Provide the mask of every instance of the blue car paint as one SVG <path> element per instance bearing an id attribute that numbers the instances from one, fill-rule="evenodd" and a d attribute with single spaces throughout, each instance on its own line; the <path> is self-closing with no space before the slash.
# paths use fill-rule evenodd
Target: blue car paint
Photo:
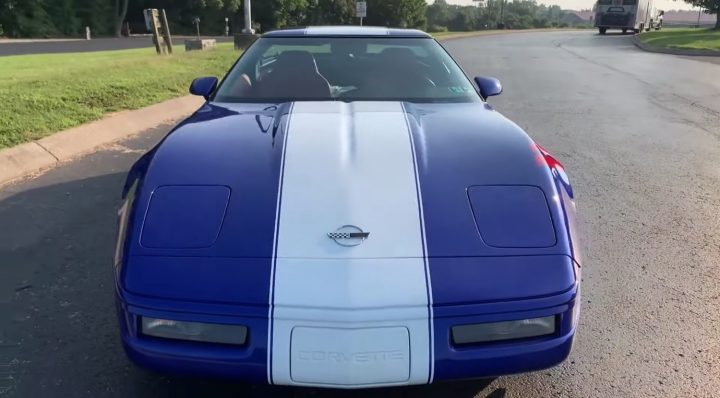
<path id="1" fill-rule="evenodd" d="M 407 103 L 405 107 L 409 115 L 411 130 L 415 138 L 418 167 L 425 221 L 429 257 L 474 257 L 497 256 L 552 255 L 571 255 L 571 248 L 567 233 L 557 225 L 563 219 L 561 206 L 556 197 L 555 179 L 549 167 L 538 164 L 534 155 L 533 142 L 523 130 L 485 104 L 413 104 Z M 467 192 L 468 186 L 511 185 L 535 186 L 542 190 L 546 196 L 557 239 L 555 246 L 541 248 L 504 248 L 492 247 L 483 242 L 475 222 Z"/>
<path id="2" fill-rule="evenodd" d="M 510 248 L 514 247 L 523 248 L 529 248 L 550 247 L 556 245 L 556 236 L 544 192 L 537 187 L 533 186 L 501 185 L 468 186 L 468 195 L 471 205 L 473 215 L 481 238 L 485 244 L 493 247 Z"/>
<path id="3" fill-rule="evenodd" d="M 146 248 L 139 244 L 139 238 L 131 239 L 127 252 L 129 256 L 166 256 L 271 258 L 283 139 L 290 104 L 246 104 L 232 109 L 211 105 L 206 105 L 170 133 L 154 150 L 137 199 L 146 208 L 152 194 L 159 186 L 184 185 L 204 185 L 227 186 L 231 191 L 225 221 L 215 244 L 208 248 L 168 249 Z M 142 222 L 133 224 L 130 237 L 140 237 Z M 275 121 L 279 124 L 277 130 L 267 126 Z M 190 209 L 175 209 L 178 213 Z"/>
<path id="4" fill-rule="evenodd" d="M 195 79 L 191 84 L 189 91 L 191 94 L 201 96 L 207 100 L 216 88 L 219 80 L 215 77 L 201 77 Z"/>
<path id="5" fill-rule="evenodd" d="M 501 84 L 499 80 L 491 77 L 476 76 L 474 79 L 482 97 L 486 99 L 492 96 L 496 96 L 502 93 L 503 89 Z"/>
<path id="6" fill-rule="evenodd" d="M 456 318 L 436 316 L 434 320 L 435 338 L 435 380 L 452 380 L 483 377 L 492 377 L 542 369 L 554 366 L 565 360 L 570 353 L 575 327 L 571 317 L 574 300 L 559 306 L 541 308 L 506 314 L 468 315 Z M 470 345 L 457 347 L 451 343 L 450 328 L 457 325 L 541 317 L 557 315 L 557 332 L 551 336 L 524 340 L 489 344 Z"/>
<path id="7" fill-rule="evenodd" d="M 142 246 L 149 248 L 162 248 L 167 249 L 211 247 L 216 241 L 222 226 L 230 196 L 230 188 L 226 186 L 196 185 L 184 186 L 160 186 L 154 192 L 149 204 L 140 240 Z M 192 209 L 193 211 L 176 212 L 178 208 Z"/>
<path id="8" fill-rule="evenodd" d="M 281 155 L 289 104 L 249 104 L 236 110 L 206 104 L 192 116 L 179 125 L 159 144 L 137 162 L 130 170 L 123 195 L 137 182 L 139 191 L 130 209 L 129 231 L 124 246 L 123 262 L 116 265 L 116 290 L 123 345 L 130 358 L 145 367 L 174 372 L 232 377 L 254 382 L 266 381 L 268 320 L 268 301 L 273 238 Z M 147 206 L 154 192 L 165 185 L 212 185 L 229 187 L 231 191 L 222 233 L 211 247 L 175 249 L 143 247 L 140 240 Z M 165 341 L 138 336 L 137 317 L 143 315 L 169 319 L 214 322 L 223 321 L 250 327 L 248 342 L 244 348 L 212 347 L 197 343 Z M 193 209 L 181 207 L 167 210 L 169 214 L 186 212 Z M 176 234 L 173 230 L 157 230 L 159 234 Z"/>
<path id="9" fill-rule="evenodd" d="M 250 382 L 261 383 L 266 381 L 267 336 L 267 310 L 262 308 L 224 307 L 220 305 L 200 305 L 178 301 L 153 300 L 146 298 L 137 298 L 126 293 L 117 303 L 123 347 L 130 358 L 143 367 L 172 373 L 241 379 Z M 169 319 L 242 325 L 249 327 L 248 343 L 242 346 L 214 345 L 182 341 L 172 341 L 139 336 L 138 316 L 145 316 Z"/>
<path id="10" fill-rule="evenodd" d="M 269 271 L 281 150 L 290 104 L 207 104 L 179 126 L 130 170 L 126 188 L 139 181 L 122 264 L 118 265 L 116 275 L 119 314 L 124 345 L 131 359 L 146 367 L 175 372 L 229 377 L 255 382 L 266 382 Z M 558 174 L 536 163 L 531 153 L 532 142 L 520 129 L 484 104 L 405 104 L 416 146 L 428 237 L 428 260 L 432 278 L 435 345 L 435 380 L 500 375 L 551 366 L 562 361 L 570 350 L 575 325 L 568 321 L 578 295 L 579 268 L 572 245 L 574 209 L 567 209 L 570 198 Z M 227 185 L 231 191 L 226 220 L 214 246 L 202 248 L 165 249 L 142 247 L 139 238 L 145 210 L 153 192 L 162 185 Z M 549 248 L 497 248 L 484 244 L 475 225 L 466 189 L 472 185 L 501 185 L 506 184 L 537 186 L 551 199 L 561 190 L 560 200 L 547 200 L 558 242 Z M 514 342 L 474 347 L 453 347 L 449 339 L 449 327 L 459 324 L 503 320 L 558 314 L 561 327 L 556 336 L 525 342 Z M 249 325 L 250 337 L 247 346 L 230 348 L 187 342 L 171 342 L 138 336 L 137 315 L 174 319 Z M 528 278 L 519 280 L 513 271 L 528 272 Z"/>

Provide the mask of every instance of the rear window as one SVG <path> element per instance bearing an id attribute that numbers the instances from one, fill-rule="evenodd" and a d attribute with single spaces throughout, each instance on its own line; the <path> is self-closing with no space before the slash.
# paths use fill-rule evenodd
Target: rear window
<path id="1" fill-rule="evenodd" d="M 434 39 L 425 38 L 342 37 L 273 37 L 258 39 L 242 56 L 219 87 L 213 99 L 217 102 L 262 102 L 316 100 L 398 100 L 416 102 L 479 102 L 480 98 L 471 82 L 447 53 Z"/>

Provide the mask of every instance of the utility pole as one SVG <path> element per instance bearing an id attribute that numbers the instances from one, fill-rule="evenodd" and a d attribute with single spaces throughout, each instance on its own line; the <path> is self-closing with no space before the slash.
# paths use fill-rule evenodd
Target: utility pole
<path id="1" fill-rule="evenodd" d="M 242 33 L 251 35 L 255 33 L 253 29 L 252 29 L 251 6 L 251 0 L 244 0 L 244 22 L 245 26 Z"/>

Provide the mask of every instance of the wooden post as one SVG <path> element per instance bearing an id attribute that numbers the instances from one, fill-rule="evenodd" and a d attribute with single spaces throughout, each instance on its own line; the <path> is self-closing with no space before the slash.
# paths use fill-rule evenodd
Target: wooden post
<path id="1" fill-rule="evenodd" d="M 160 32 L 161 25 L 157 9 L 152 9 L 150 13 L 151 18 L 150 18 L 153 35 L 157 53 L 161 55 L 166 54 L 167 50 L 164 41 L 163 37 Z"/>
<path id="2" fill-rule="evenodd" d="M 162 23 L 162 33 L 165 40 L 165 45 L 166 43 L 168 53 L 173 54 L 173 46 L 172 39 L 170 31 L 170 28 L 168 23 L 166 14 L 165 9 L 161 9 Z"/>

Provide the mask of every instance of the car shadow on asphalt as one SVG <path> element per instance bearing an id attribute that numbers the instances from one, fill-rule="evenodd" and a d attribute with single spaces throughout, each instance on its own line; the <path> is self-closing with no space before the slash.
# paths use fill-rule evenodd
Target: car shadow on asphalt
<path id="1" fill-rule="evenodd" d="M 150 375 L 145 376 L 162 382 L 166 386 L 160 395 L 156 388 L 152 388 L 152 396 L 193 397 L 203 397 L 209 395 L 215 397 L 241 397 L 258 398 L 262 397 L 277 398 L 358 398 L 362 397 L 385 398 L 417 397 L 430 398 L 504 398 L 506 393 L 505 388 L 487 389 L 494 379 L 472 380 L 440 383 L 428 385 L 388 388 L 349 390 L 285 387 L 281 386 L 253 385 L 206 379 L 198 379 L 169 376 Z M 141 374 L 145 371 L 137 369 Z"/>
<path id="2" fill-rule="evenodd" d="M 0 266 L 5 281 L 0 292 L 0 303 L 7 298 L 12 314 L 0 331 L 3 344 L 13 347 L 13 352 L 5 352 L 13 358 L 11 396 L 226 397 L 389 397 L 477 397 L 504 398 L 505 390 L 486 391 L 492 380 L 468 381 L 396 388 L 345 391 L 244 384 L 225 381 L 158 374 L 135 367 L 125 356 L 121 345 L 115 313 L 112 259 L 115 238 L 116 214 L 125 173 L 113 173 L 77 180 L 78 170 L 69 168 L 50 170 L 47 174 L 13 187 L 5 187 L 0 194 Z M 121 163 L 108 168 L 117 170 L 125 166 Z M 93 167 L 97 161 L 91 159 L 86 167 Z"/>

